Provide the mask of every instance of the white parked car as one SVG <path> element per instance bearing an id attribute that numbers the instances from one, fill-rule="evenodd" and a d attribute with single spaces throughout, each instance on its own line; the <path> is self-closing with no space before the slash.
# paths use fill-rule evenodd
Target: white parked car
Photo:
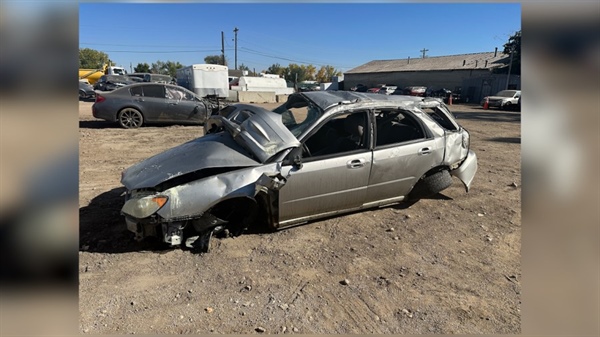
<path id="1" fill-rule="evenodd" d="M 486 100 L 488 100 L 488 107 L 497 107 L 503 109 L 510 109 L 515 108 L 518 106 L 521 95 L 521 90 L 502 90 L 495 95 L 491 96 L 484 97 L 481 103 L 482 107 L 484 105 Z"/>

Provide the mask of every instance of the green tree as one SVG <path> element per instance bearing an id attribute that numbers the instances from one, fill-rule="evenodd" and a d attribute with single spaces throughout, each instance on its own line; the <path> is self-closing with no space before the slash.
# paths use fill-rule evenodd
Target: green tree
<path id="1" fill-rule="evenodd" d="M 510 55 L 512 50 L 512 58 L 513 60 L 512 65 L 511 74 L 521 74 L 521 29 L 515 33 L 515 34 L 511 36 L 506 44 L 504 44 L 504 53 Z"/>
<path id="2" fill-rule="evenodd" d="M 508 42 L 504 44 L 503 53 L 508 55 L 510 61 L 511 53 L 512 51 L 512 59 L 511 74 L 521 74 L 521 32 L 520 30 L 508 38 Z M 506 67 L 502 67 L 496 68 L 494 72 L 507 74 L 509 70 L 509 60 L 508 62 Z"/>
<path id="3" fill-rule="evenodd" d="M 320 83 L 322 83 L 331 82 L 332 78 L 332 77 L 341 75 L 341 71 L 336 70 L 333 66 L 327 65 L 326 66 L 322 66 L 319 70 L 316 75 L 316 81 Z"/>
<path id="4" fill-rule="evenodd" d="M 276 64 L 271 65 L 265 72 L 269 74 L 276 74 L 281 76 L 281 77 L 285 76 L 286 73 L 288 69 L 286 67 L 282 67 L 280 64 L 276 63 Z"/>
<path id="5" fill-rule="evenodd" d="M 150 70 L 151 73 L 168 75 L 172 77 L 176 77 L 177 68 L 178 70 L 184 66 L 182 64 L 178 62 L 168 61 L 164 62 L 159 60 L 151 65 Z"/>
<path id="6" fill-rule="evenodd" d="M 302 66 L 305 70 L 306 76 L 306 80 L 314 81 L 315 79 L 316 71 L 316 67 L 311 64 L 310 65 Z"/>
<path id="7" fill-rule="evenodd" d="M 176 77 L 177 69 L 183 68 L 183 65 L 179 62 L 167 61 L 165 64 L 166 73 L 172 77 Z"/>
<path id="8" fill-rule="evenodd" d="M 315 80 L 315 74 L 316 70 L 315 66 L 311 65 L 305 66 L 307 65 L 298 65 L 291 62 L 286 69 L 285 74 L 285 78 L 290 81 L 298 83 L 305 81 L 311 81 Z"/>
<path id="9" fill-rule="evenodd" d="M 79 68 L 88 69 L 101 69 L 105 64 L 111 66 L 116 65 L 109 58 L 108 54 L 100 51 L 89 48 L 79 48 Z"/>
<path id="10" fill-rule="evenodd" d="M 134 67 L 134 72 L 143 73 L 149 73 L 150 71 L 150 65 L 147 64 L 149 63 L 138 63 L 136 67 Z"/>
<path id="11" fill-rule="evenodd" d="M 225 63 L 223 64 L 223 60 L 221 55 L 209 55 L 204 58 L 204 62 L 207 64 L 227 65 L 227 61 L 225 58 Z"/>

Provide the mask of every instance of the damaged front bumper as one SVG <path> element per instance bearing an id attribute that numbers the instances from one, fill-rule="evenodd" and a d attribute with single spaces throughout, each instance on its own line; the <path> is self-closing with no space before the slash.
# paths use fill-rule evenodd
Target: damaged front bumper
<path id="1" fill-rule="evenodd" d="M 469 150 L 467 157 L 459 167 L 451 171 L 450 172 L 452 176 L 455 176 L 460 179 L 463 183 L 467 193 L 469 189 L 477 170 L 477 157 L 474 151 Z"/>
<path id="2" fill-rule="evenodd" d="M 152 202 L 148 202 L 148 199 L 153 199 L 157 196 L 139 196 L 128 199 L 122 209 L 121 214 L 124 215 L 127 230 L 135 234 L 135 241 L 141 241 L 148 237 L 155 237 L 172 246 L 178 246 L 184 243 L 187 248 L 198 248 L 202 251 L 207 251 L 209 239 L 212 235 L 222 231 L 228 222 L 218 218 L 207 212 L 195 218 L 173 221 L 168 221 L 156 213 L 160 207 L 156 207 Z"/>

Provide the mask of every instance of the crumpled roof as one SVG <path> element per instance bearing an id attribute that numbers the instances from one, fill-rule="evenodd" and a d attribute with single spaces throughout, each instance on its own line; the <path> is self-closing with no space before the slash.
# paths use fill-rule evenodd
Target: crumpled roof
<path id="1" fill-rule="evenodd" d="M 394 95 L 386 95 L 374 93 L 367 93 L 348 91 L 314 91 L 310 92 L 305 92 L 296 95 L 304 95 L 322 109 L 325 110 L 330 107 L 345 101 L 350 102 L 358 100 L 364 102 L 371 101 L 369 102 L 382 101 L 391 101 L 400 103 L 403 102 L 412 101 L 417 102 L 422 101 L 423 97 Z"/>
<path id="2" fill-rule="evenodd" d="M 347 74 L 390 72 L 419 71 L 446 70 L 491 69 L 505 65 L 508 61 L 510 56 L 497 51 L 496 57 L 494 57 L 495 52 L 478 53 L 418 58 L 386 60 L 374 60 L 345 72 Z"/>

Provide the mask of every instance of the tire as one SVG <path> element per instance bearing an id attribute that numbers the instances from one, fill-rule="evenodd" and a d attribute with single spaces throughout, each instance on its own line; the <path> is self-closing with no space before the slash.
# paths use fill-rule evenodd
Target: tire
<path id="1" fill-rule="evenodd" d="M 79 100 L 85 100 L 87 97 L 86 93 L 84 92 L 86 91 L 80 90 L 79 91 Z"/>
<path id="2" fill-rule="evenodd" d="M 119 123 L 122 127 L 127 129 L 138 128 L 144 123 L 144 118 L 141 112 L 136 109 L 132 108 L 123 108 L 118 114 L 117 118 Z"/>
<path id="3" fill-rule="evenodd" d="M 425 198 L 430 197 L 442 191 L 452 185 L 452 178 L 450 174 L 447 170 L 442 170 L 429 175 L 425 176 L 419 180 L 407 197 L 407 201 L 414 201 Z"/>

